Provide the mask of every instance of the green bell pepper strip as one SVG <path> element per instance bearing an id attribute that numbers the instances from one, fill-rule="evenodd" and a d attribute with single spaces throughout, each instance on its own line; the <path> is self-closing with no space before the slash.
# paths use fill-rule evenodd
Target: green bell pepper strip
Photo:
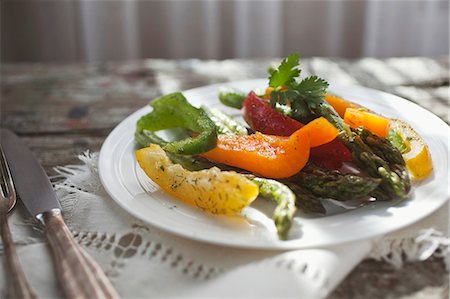
<path id="1" fill-rule="evenodd" d="M 148 104 L 154 109 L 150 113 L 141 117 L 137 122 L 136 133 L 137 135 L 144 130 L 152 132 L 174 128 L 183 128 L 198 134 L 194 137 L 190 137 L 178 141 L 170 142 L 164 145 L 163 149 L 169 152 L 177 154 L 190 155 L 198 154 L 206 152 L 212 149 L 216 146 L 217 136 L 217 130 L 216 126 L 203 109 L 197 108 L 191 105 L 184 96 L 179 92 L 175 92 L 158 98 Z"/>

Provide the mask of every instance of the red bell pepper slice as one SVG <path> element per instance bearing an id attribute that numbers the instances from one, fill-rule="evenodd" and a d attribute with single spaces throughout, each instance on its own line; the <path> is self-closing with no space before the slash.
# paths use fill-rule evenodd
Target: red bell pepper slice
<path id="1" fill-rule="evenodd" d="M 277 111 L 265 103 L 252 91 L 247 96 L 243 103 L 243 116 L 246 121 L 254 131 L 258 131 L 265 134 L 283 136 L 289 136 L 305 125 Z"/>
<path id="2" fill-rule="evenodd" d="M 328 169 L 339 169 L 342 165 L 343 162 L 352 160 L 352 156 L 351 153 L 345 145 L 338 139 L 334 139 L 333 141 L 311 149 L 310 158 L 311 161 L 318 166 Z"/>

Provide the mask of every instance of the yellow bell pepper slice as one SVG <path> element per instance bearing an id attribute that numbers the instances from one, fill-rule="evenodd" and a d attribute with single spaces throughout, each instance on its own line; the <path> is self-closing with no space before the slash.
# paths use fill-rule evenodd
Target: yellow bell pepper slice
<path id="1" fill-rule="evenodd" d="M 137 161 L 148 177 L 161 187 L 165 192 L 186 203 L 213 214 L 228 215 L 232 215 L 240 213 L 244 207 L 248 206 L 258 195 L 258 186 L 243 176 L 235 172 L 229 171 L 221 171 L 217 166 L 206 170 L 194 171 L 188 171 L 178 164 L 173 164 L 167 156 L 164 150 L 158 145 L 153 144 L 148 147 L 141 149 L 136 152 Z"/>

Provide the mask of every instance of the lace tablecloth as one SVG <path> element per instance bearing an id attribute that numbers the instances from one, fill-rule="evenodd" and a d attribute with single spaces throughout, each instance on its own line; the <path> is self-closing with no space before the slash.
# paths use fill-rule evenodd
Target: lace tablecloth
<path id="1" fill-rule="evenodd" d="M 244 296 L 254 294 L 255 287 L 261 292 L 270 285 L 267 296 L 275 292 L 281 296 L 301 294 L 305 297 L 326 295 L 339 280 L 339 273 L 347 273 L 354 266 L 350 260 L 359 261 L 354 255 L 366 256 L 389 262 L 365 262 L 372 270 L 389 265 L 408 267 L 404 262 L 425 259 L 433 255 L 440 276 L 446 273 L 439 261 L 448 261 L 448 206 L 441 209 L 439 213 L 412 227 L 375 242 L 343 249 L 336 248 L 322 256 L 324 264 L 333 264 L 339 256 L 344 260 L 350 256 L 354 256 L 334 273 L 311 262 L 317 252 L 292 252 L 252 251 L 220 247 L 191 241 L 165 233 L 130 216 L 116 205 L 103 190 L 96 173 L 97 153 L 80 155 L 79 166 L 59 167 L 55 173 L 54 166 L 76 161 L 76 154 L 86 149 L 98 150 L 100 144 L 112 126 L 159 94 L 217 82 L 265 76 L 265 69 L 269 61 L 178 61 L 150 60 L 135 63 L 77 66 L 7 66 L 3 67 L 2 94 L 2 126 L 8 127 L 22 135 L 54 177 L 56 189 L 64 210 L 64 216 L 76 238 L 100 264 L 123 296 L 127 298 L 158 296 L 217 296 L 236 295 L 235 285 L 246 280 L 248 294 L 243 290 L 237 294 Z M 428 108 L 448 122 L 448 65 L 444 59 L 411 58 L 382 60 L 366 59 L 354 62 L 316 58 L 304 61 L 303 67 L 306 73 L 318 74 L 337 84 L 357 84 L 381 89 L 408 98 Z M 19 253 L 28 275 L 42 298 L 62 296 L 57 286 L 47 249 L 38 227 L 30 220 L 20 203 L 10 218 L 14 237 L 19 247 Z M 410 282 L 398 282 L 407 289 L 403 293 L 394 285 L 384 285 L 386 272 L 379 271 L 377 281 L 364 281 L 373 288 L 358 285 L 365 277 L 352 277 L 353 272 L 329 298 L 391 297 L 399 294 L 435 298 L 445 297 L 448 290 L 445 279 L 439 284 L 430 283 L 421 289 L 413 288 Z M 272 274 L 270 284 L 263 280 L 268 278 L 256 274 L 268 271 Z M 417 281 L 435 278 L 425 272 Z M 5 274 L 1 271 L 0 286 L 4 289 Z M 278 277 L 283 277 L 283 283 L 277 282 Z"/>

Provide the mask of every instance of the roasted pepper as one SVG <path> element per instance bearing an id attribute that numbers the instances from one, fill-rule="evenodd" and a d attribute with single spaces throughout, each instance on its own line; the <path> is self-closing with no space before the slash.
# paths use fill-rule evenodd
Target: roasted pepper
<path id="1" fill-rule="evenodd" d="M 363 108 L 363 107 L 357 104 L 344 99 L 336 95 L 328 93 L 327 95 L 326 93 L 324 100 L 330 104 L 338 114 L 341 118 L 344 118 L 346 109 L 349 108 Z"/>
<path id="2" fill-rule="evenodd" d="M 243 116 L 246 121 L 254 131 L 258 131 L 266 134 L 284 136 L 289 136 L 295 132 L 303 126 L 303 124 L 289 117 L 282 114 L 263 102 L 254 92 L 250 92 L 244 101 L 243 106 Z"/>
<path id="3" fill-rule="evenodd" d="M 338 132 L 328 121 L 323 118 L 318 118 L 297 131 L 289 137 L 269 135 L 266 135 L 258 132 L 251 135 L 230 136 L 224 135 L 219 135 L 217 146 L 212 150 L 200 155 L 214 161 L 248 170 L 270 178 L 285 178 L 293 175 L 300 171 L 305 165 L 309 159 L 310 146 L 318 146 L 329 142 L 337 136 Z"/>
<path id="4" fill-rule="evenodd" d="M 177 128 L 185 128 L 195 134 L 195 137 L 189 137 L 185 139 L 167 143 L 163 149 L 173 153 L 190 155 L 203 153 L 215 147 L 217 139 L 216 127 L 214 123 L 202 109 L 192 106 L 180 92 L 177 92 L 157 98 L 149 104 L 153 109 L 153 111 L 139 119 L 137 123 L 136 135 L 145 130 L 152 132 L 166 129 Z"/>
<path id="5" fill-rule="evenodd" d="M 178 164 L 173 164 L 163 150 L 157 144 L 151 144 L 150 146 L 136 151 L 136 158 L 140 166 L 148 176 L 165 191 L 171 195 L 184 202 L 197 207 L 214 214 L 231 215 L 238 214 L 241 210 L 252 202 L 258 196 L 258 186 L 244 176 L 232 171 L 221 171 L 218 167 L 197 171 L 188 171 Z"/>
<path id="6" fill-rule="evenodd" d="M 323 168 L 332 170 L 340 168 L 345 161 L 351 161 L 352 157 L 351 153 L 339 139 L 334 139 L 333 141 L 311 149 L 310 160 L 316 165 Z"/>
<path id="7" fill-rule="evenodd" d="M 386 137 L 389 131 L 389 119 L 383 117 L 366 111 L 364 109 L 348 108 L 345 111 L 344 122 L 351 126 L 352 128 L 356 128 L 361 126 L 365 128 L 378 136 L 382 138 Z"/>

